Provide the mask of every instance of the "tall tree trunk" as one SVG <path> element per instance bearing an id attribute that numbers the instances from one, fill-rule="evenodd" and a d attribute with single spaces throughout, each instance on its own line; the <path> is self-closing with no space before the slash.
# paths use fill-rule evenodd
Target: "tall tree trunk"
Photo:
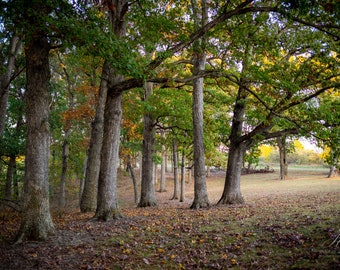
<path id="1" fill-rule="evenodd" d="M 120 218 L 122 216 L 119 210 L 118 204 L 117 187 L 117 176 L 120 135 L 120 130 L 122 115 L 122 94 L 118 94 L 117 96 L 108 96 L 107 99 L 104 116 L 104 125 L 103 142 L 101 154 L 101 160 L 99 177 L 98 182 L 98 186 L 97 207 L 94 219 L 104 221 Z M 117 81 L 121 81 L 122 77 L 121 75 L 117 80 Z"/>
<path id="2" fill-rule="evenodd" d="M 184 148 L 182 151 L 181 174 L 181 181 L 180 198 L 180 202 L 184 202 L 185 198 L 185 162 L 186 160 Z"/>
<path id="3" fill-rule="evenodd" d="M 284 136 L 277 138 L 278 147 L 279 147 L 280 166 L 280 180 L 286 180 L 286 179 L 288 175 L 288 168 L 286 147 L 286 137 Z"/>
<path id="4" fill-rule="evenodd" d="M 104 111 L 106 102 L 108 87 L 108 82 L 110 74 L 110 69 L 109 64 L 106 60 L 103 65 L 100 85 L 95 118 L 92 124 L 89 147 L 88 152 L 86 168 L 85 174 L 84 185 L 80 202 L 80 208 L 81 212 L 91 212 L 96 210 L 97 202 L 98 183 L 98 179 L 100 168 L 100 155 L 102 147 L 103 132 L 104 116 Z"/>
<path id="5" fill-rule="evenodd" d="M 17 173 L 16 162 L 15 165 L 13 176 L 13 196 L 12 196 L 14 200 L 18 200 L 20 199 L 19 186 L 18 182 L 19 182 Z"/>
<path id="6" fill-rule="evenodd" d="M 194 169 L 193 165 L 193 161 L 191 159 L 189 162 L 188 180 L 188 184 L 190 184 L 192 180 L 193 170 Z"/>
<path id="7" fill-rule="evenodd" d="M 245 153 L 251 142 L 242 142 L 241 140 L 243 124 L 243 120 L 245 112 L 245 102 L 247 94 L 244 88 L 240 85 L 238 92 L 233 115 L 229 149 L 226 175 L 224 189 L 222 196 L 218 203 L 219 204 L 240 204 L 244 202 L 244 200 L 241 194 L 240 186 L 241 170 L 242 172 L 243 161 Z"/>
<path id="8" fill-rule="evenodd" d="M 207 166 L 206 173 L 206 177 L 210 177 L 211 175 L 211 167 L 209 166 Z"/>
<path id="9" fill-rule="evenodd" d="M 330 167 L 329 173 L 327 177 L 329 178 L 337 176 L 337 169 L 338 165 L 339 155 L 337 155 L 335 150 L 334 150 L 332 146 L 330 149 L 330 153 L 332 162 L 330 163 L 332 163 Z"/>
<path id="10" fill-rule="evenodd" d="M 38 240 L 45 240 L 50 233 L 54 232 L 54 227 L 50 213 L 49 198 L 49 185 L 48 176 L 49 168 L 48 164 L 50 149 L 49 108 L 49 83 L 50 79 L 49 58 L 50 45 L 47 37 L 38 35 L 34 36 L 28 36 L 25 46 L 26 66 L 26 78 L 27 82 L 26 93 L 26 108 L 27 130 L 26 152 L 25 163 L 25 180 L 23 198 L 22 217 L 17 242 L 27 239 Z M 36 14 L 28 15 L 31 26 L 34 25 L 39 29 L 45 23 L 40 21 Z M 45 6 L 42 0 L 41 3 L 36 3 L 36 10 L 44 10 L 41 6 Z"/>
<path id="11" fill-rule="evenodd" d="M 164 144 L 162 146 L 162 158 L 161 169 L 160 184 L 160 188 L 159 192 L 165 192 L 166 190 L 166 174 L 165 176 L 166 170 L 166 163 L 167 165 L 166 158 L 166 148 Z M 165 136 L 163 131 L 162 136 Z"/>
<path id="12" fill-rule="evenodd" d="M 210 202 L 208 196 L 206 183 L 205 164 L 204 142 L 203 121 L 204 104 L 203 97 L 204 78 L 198 78 L 193 80 L 193 122 L 194 144 L 194 200 L 191 206 L 192 209 L 205 208 L 210 206 Z M 193 61 L 194 65 L 193 75 L 197 75 L 201 71 L 205 70 L 206 59 L 205 46 L 205 40 L 202 38 L 194 43 Z M 206 1 L 202 0 L 201 3 L 202 8 L 200 13 L 198 4 L 196 0 L 192 0 L 193 11 L 196 29 L 207 22 L 207 10 Z"/>
<path id="13" fill-rule="evenodd" d="M 231 143 L 228 155 L 227 171 L 225 181 L 224 190 L 221 198 L 217 204 L 243 204 L 244 200 L 241 193 L 240 186 L 240 180 L 241 176 L 243 159 L 245 154 L 246 149 L 245 143 L 235 144 Z"/>
<path id="14" fill-rule="evenodd" d="M 85 181 L 85 177 L 87 165 L 88 157 L 88 152 L 86 156 L 85 156 L 83 168 L 83 173 L 82 178 L 79 179 L 80 183 L 79 181 L 79 204 L 80 206 L 82 196 L 84 189 Z"/>
<path id="15" fill-rule="evenodd" d="M 153 180 L 155 186 L 158 182 L 158 164 L 154 162 L 153 165 L 154 169 L 153 167 Z"/>
<path id="16" fill-rule="evenodd" d="M 143 142 L 142 170 L 141 191 L 141 195 L 140 200 L 138 206 L 141 207 L 156 206 L 157 204 L 155 194 L 153 179 L 152 180 L 153 172 L 152 173 L 153 166 L 152 157 L 154 149 L 155 135 L 154 125 L 154 121 L 150 113 L 146 113 L 144 116 Z M 152 83 L 145 83 L 145 100 L 152 94 L 153 87 Z"/>
<path id="17" fill-rule="evenodd" d="M 138 191 L 137 182 L 135 177 L 133 168 L 131 164 L 131 160 L 129 155 L 127 158 L 127 170 L 130 174 L 133 182 L 134 194 L 134 200 L 137 205 L 138 203 Z"/>
<path id="18" fill-rule="evenodd" d="M 178 157 L 177 142 L 174 138 L 173 141 L 173 165 L 174 171 L 173 169 L 174 181 L 174 190 L 173 197 L 170 199 L 173 200 L 177 200 L 178 198 L 178 163 Z"/>
<path id="19" fill-rule="evenodd" d="M 7 171 L 5 189 L 5 197 L 7 200 L 11 200 L 12 198 L 12 191 L 14 175 L 16 168 L 16 157 L 15 155 L 11 155 L 9 161 Z"/>
<path id="20" fill-rule="evenodd" d="M 166 148 L 165 151 L 165 172 L 168 173 L 169 172 L 168 159 L 168 152 Z"/>
<path id="21" fill-rule="evenodd" d="M 97 207 L 94 219 L 105 221 L 122 217 L 118 207 L 117 184 L 117 173 L 119 158 L 119 153 L 120 135 L 122 115 L 122 93 L 112 93 L 107 96 L 104 113 L 104 126 L 102 146 L 101 152 L 100 169 L 98 181 Z M 127 0 L 110 0 L 105 2 L 111 7 L 108 11 L 108 18 L 112 26 L 113 31 L 117 38 L 123 38 L 126 33 L 126 26 L 125 17 L 129 4 Z M 120 82 L 125 78 L 122 75 L 115 74 L 115 70 L 113 70 L 111 74 L 115 75 L 109 78 L 108 85 L 113 85 Z"/>
<path id="22" fill-rule="evenodd" d="M 10 40 L 9 48 L 8 52 L 7 63 L 5 66 L 4 73 L 0 75 L 0 140 L 2 139 L 5 128 L 6 117 L 7 113 L 7 107 L 9 95 L 9 91 L 12 73 L 15 68 L 15 63 L 16 57 L 19 53 L 21 49 L 21 40 L 18 36 L 14 35 Z M 0 174 L 2 170 L 2 164 L 0 161 Z"/>
<path id="23" fill-rule="evenodd" d="M 62 169 L 60 181 L 59 207 L 61 209 L 65 208 L 66 202 L 66 190 L 67 170 L 68 166 L 69 146 L 69 139 L 71 135 L 71 125 L 70 120 L 67 120 L 65 124 L 63 129 L 65 134 L 63 143 L 62 148 Z M 64 74 L 67 82 L 68 99 L 69 109 L 73 109 L 75 104 L 74 103 L 74 97 L 73 84 L 68 72 L 63 64 L 60 54 L 58 54 L 58 58 L 63 67 Z"/>
<path id="24" fill-rule="evenodd" d="M 64 140 L 62 147 L 62 169 L 60 181 L 60 187 L 59 202 L 59 206 L 61 209 L 65 207 L 66 203 L 66 185 L 67 173 L 68 161 L 69 149 L 69 145 L 68 140 L 70 136 L 70 130 L 69 128 L 66 132 Z"/>
<path id="25" fill-rule="evenodd" d="M 7 63 L 5 67 L 5 71 L 4 73 L 0 75 L 0 139 L 2 138 L 5 126 L 5 123 L 7 111 L 7 106 L 9 94 L 9 89 L 11 80 L 12 72 L 14 71 L 16 58 L 19 53 L 21 49 L 21 40 L 18 36 L 14 35 L 10 40 L 9 48 L 8 52 L 9 52 L 7 60 Z"/>
<path id="26" fill-rule="evenodd" d="M 19 190 L 17 173 L 16 160 L 16 156 L 17 155 L 13 154 L 10 156 L 9 167 L 7 173 L 6 190 L 7 192 L 7 182 L 10 186 L 11 184 L 13 187 L 14 194 L 12 194 L 12 197 L 16 200 L 20 199 L 19 198 Z M 17 133 L 18 131 L 19 133 L 21 129 L 23 124 L 23 107 L 20 107 L 20 111 L 16 126 Z"/>

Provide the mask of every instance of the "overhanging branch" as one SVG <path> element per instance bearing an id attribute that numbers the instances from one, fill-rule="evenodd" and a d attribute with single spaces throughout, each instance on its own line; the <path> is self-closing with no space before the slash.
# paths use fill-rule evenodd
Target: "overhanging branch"
<path id="1" fill-rule="evenodd" d="M 195 41 L 207 34 L 212 29 L 219 24 L 235 16 L 249 13 L 260 12 L 274 12 L 290 18 L 298 23 L 312 27 L 332 36 L 335 38 L 340 39 L 338 35 L 331 33 L 324 28 L 337 28 L 332 25 L 319 25 L 315 23 L 306 21 L 294 16 L 293 17 L 289 14 L 276 6 L 270 7 L 257 6 L 251 5 L 254 1 L 252 0 L 246 0 L 235 8 L 231 10 L 227 11 L 228 1 L 222 9 L 222 13 L 208 23 L 203 26 L 195 32 L 191 34 L 187 40 L 178 43 L 164 52 L 162 52 L 152 61 L 145 67 L 145 77 L 148 78 L 152 71 L 162 64 L 164 60 L 176 53 L 190 46 Z M 198 77 L 194 76 L 187 79 L 174 79 L 156 78 L 152 79 L 132 78 L 126 80 L 120 83 L 109 86 L 108 93 L 112 95 L 121 93 L 122 92 L 133 88 L 142 87 L 144 82 L 147 81 L 158 83 L 164 83 L 172 81 L 182 83 L 188 82 L 189 80 Z M 233 79 L 235 78 L 229 77 L 228 79 L 235 83 L 238 81 Z"/>

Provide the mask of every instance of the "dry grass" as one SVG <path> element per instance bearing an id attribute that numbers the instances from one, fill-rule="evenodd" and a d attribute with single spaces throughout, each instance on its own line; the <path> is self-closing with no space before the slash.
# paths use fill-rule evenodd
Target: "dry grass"
<path id="1" fill-rule="evenodd" d="M 340 192 L 340 176 L 332 178 L 327 178 L 328 169 L 323 168 L 305 167 L 299 167 L 295 168 L 290 168 L 288 179 L 283 181 L 279 180 L 278 172 L 270 173 L 241 175 L 241 191 L 247 203 L 251 203 L 259 198 L 265 197 L 297 195 L 320 194 L 331 192 Z M 173 177 L 171 173 L 167 173 L 167 193 L 162 193 L 156 192 L 156 197 L 160 205 L 165 205 L 187 208 L 192 202 L 194 197 L 194 188 L 193 181 L 186 183 L 185 202 L 180 204 L 176 201 L 169 200 L 173 194 Z M 212 174 L 207 180 L 207 186 L 209 198 L 212 204 L 215 204 L 223 193 L 225 173 L 223 170 Z M 122 208 L 135 206 L 133 199 L 133 189 L 131 179 L 125 174 L 120 174 L 118 186 L 118 190 L 120 201 Z M 156 191 L 158 186 L 156 183 Z"/>
<path id="2" fill-rule="evenodd" d="M 136 208 L 133 199 L 132 180 L 122 173 L 119 178 L 118 187 L 121 209 L 126 218 L 103 223 L 90 221 L 93 214 L 82 214 L 77 210 L 54 219 L 58 234 L 52 236 L 47 243 L 29 242 L 13 247 L 4 241 L 0 241 L 0 269 L 340 269 L 340 246 L 339 242 L 340 222 L 340 178 L 327 179 L 327 170 L 297 170 L 290 170 L 290 179 L 280 182 L 276 173 L 247 175 L 242 177 L 241 189 L 247 203 L 241 206 L 225 206 L 195 211 L 188 209 L 193 199 L 193 182 L 187 185 L 186 199 L 184 203 L 172 200 L 172 182 L 170 173 L 167 178 L 168 190 L 164 193 L 156 192 L 159 208 Z M 208 191 L 212 203 L 216 202 L 222 194 L 224 179 L 224 172 L 215 174 L 207 179 Z M 12 235 L 19 221 L 12 215 L 2 215 L 0 226 L 0 240 Z"/>

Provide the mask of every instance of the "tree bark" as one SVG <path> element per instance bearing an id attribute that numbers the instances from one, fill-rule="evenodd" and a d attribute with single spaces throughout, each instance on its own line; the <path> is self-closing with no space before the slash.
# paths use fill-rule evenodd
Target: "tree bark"
<path id="1" fill-rule="evenodd" d="M 64 125 L 63 129 L 65 134 L 63 141 L 62 148 L 62 168 L 60 182 L 59 206 L 60 210 L 64 208 L 66 204 L 66 191 L 67 171 L 68 167 L 69 147 L 69 139 L 71 135 L 71 124 L 70 120 L 67 120 Z M 74 99 L 73 84 L 68 72 L 65 67 L 66 66 L 62 65 L 67 84 L 68 97 L 68 101 L 69 109 L 73 109 L 75 104 L 74 103 Z M 60 56 L 58 53 L 58 57 L 61 64 L 63 64 Z"/>
<path id="2" fill-rule="evenodd" d="M 5 197 L 7 200 L 11 200 L 12 198 L 12 189 L 14 181 L 13 181 L 16 168 L 16 157 L 15 155 L 11 155 L 9 161 L 7 169 L 6 181 L 5 188 Z"/>
<path id="3" fill-rule="evenodd" d="M 153 180 L 155 186 L 158 182 L 158 164 L 154 162 L 153 165 L 154 169 L 153 167 Z"/>
<path id="4" fill-rule="evenodd" d="M 10 40 L 9 48 L 9 52 L 5 66 L 4 73 L 0 75 L 0 140 L 2 139 L 5 128 L 6 117 L 7 113 L 7 107 L 9 95 L 9 91 L 12 73 L 15 68 L 15 63 L 16 57 L 19 53 L 21 49 L 21 40 L 18 36 L 14 35 Z M 2 171 L 2 164 L 0 161 L 0 174 Z"/>
<path id="5" fill-rule="evenodd" d="M 37 240 L 46 240 L 49 234 L 54 232 L 54 227 L 50 213 L 49 200 L 49 187 L 48 176 L 49 168 L 48 164 L 50 149 L 49 110 L 49 83 L 50 79 L 49 60 L 49 55 L 50 47 L 48 38 L 38 34 L 34 36 L 28 36 L 25 46 L 26 66 L 26 78 L 27 82 L 26 93 L 26 108 L 27 132 L 25 166 L 25 179 L 23 199 L 22 217 L 17 242 L 20 242 L 26 239 Z M 39 21 L 36 16 L 32 15 L 29 19 L 28 23 L 32 25 L 36 25 L 38 30 L 43 22 Z M 44 6 L 43 1 L 40 5 Z"/>
<path id="6" fill-rule="evenodd" d="M 338 172 L 337 170 L 339 157 L 338 152 L 336 147 L 338 146 L 332 146 L 334 147 L 330 147 L 330 159 L 331 161 L 329 173 L 327 177 L 329 178 L 337 176 Z M 334 150 L 335 149 L 337 150 Z"/>
<path id="7" fill-rule="evenodd" d="M 338 176 L 337 175 L 337 171 L 336 166 L 330 166 L 330 168 L 327 178 L 330 178 Z"/>
<path id="8" fill-rule="evenodd" d="M 80 208 L 81 212 L 91 212 L 96 210 L 97 203 L 98 181 L 99 174 L 100 168 L 100 155 L 102 147 L 103 134 L 104 114 L 105 107 L 107 95 L 108 83 L 109 78 L 110 74 L 110 69 L 109 65 L 106 60 L 103 65 L 102 72 L 101 81 L 99 89 L 98 101 L 96 109 L 96 113 L 95 118 L 92 124 L 90 140 L 86 167 L 84 183 L 84 187 L 81 198 L 80 203 Z"/>
<path id="9" fill-rule="evenodd" d="M 165 147 L 164 159 L 165 157 L 165 172 L 168 173 L 169 172 L 168 159 L 168 151 Z"/>
<path id="10" fill-rule="evenodd" d="M 21 199 L 20 198 L 19 187 L 18 181 L 19 183 L 17 172 L 16 163 L 15 165 L 13 177 L 13 192 L 12 199 L 17 200 Z"/>
<path id="11" fill-rule="evenodd" d="M 133 182 L 134 194 L 134 200 L 137 205 L 138 203 L 138 191 L 137 182 L 135 177 L 133 168 L 131 164 L 131 160 L 129 155 L 127 158 L 127 169 L 131 176 Z"/>
<path id="12" fill-rule="evenodd" d="M 194 169 L 193 165 L 193 161 L 191 159 L 189 162 L 188 180 L 188 184 L 190 184 L 192 180 L 193 171 Z"/>
<path id="13" fill-rule="evenodd" d="M 240 180 L 243 160 L 246 149 L 245 143 L 235 144 L 231 143 L 231 146 L 229 150 L 228 157 L 227 169 L 225 181 L 224 190 L 221 198 L 217 204 L 240 204 L 245 203 L 241 193 L 240 186 Z"/>
<path id="14" fill-rule="evenodd" d="M 165 192 L 166 190 L 166 175 L 165 177 L 166 169 L 166 163 L 167 165 L 166 158 L 166 148 L 164 144 L 162 146 L 162 158 L 161 169 L 160 184 L 160 188 L 159 192 Z M 164 136 L 164 133 L 161 135 Z"/>
<path id="15" fill-rule="evenodd" d="M 173 140 L 173 166 L 174 184 L 174 189 L 173 198 L 172 196 L 171 200 L 177 200 L 178 198 L 178 157 L 177 142 L 174 138 Z"/>
<path id="16" fill-rule="evenodd" d="M 150 113 L 146 113 L 144 116 L 143 142 L 142 165 L 141 195 L 138 206 L 143 207 L 156 206 L 157 204 L 155 195 L 154 184 L 152 177 L 153 175 L 153 166 L 152 157 L 154 150 L 155 134 L 154 125 L 154 121 Z M 145 83 L 145 99 L 147 99 L 152 93 L 153 88 L 152 83 Z"/>
<path id="17" fill-rule="evenodd" d="M 204 78 L 198 78 L 193 80 L 193 122 L 194 144 L 194 200 L 191 206 L 192 209 L 205 208 L 210 206 L 210 202 L 208 196 L 206 183 L 205 164 L 204 142 L 203 121 L 204 104 L 203 97 Z M 194 66 L 193 75 L 197 75 L 200 71 L 205 70 L 206 58 L 204 37 L 194 43 L 194 51 L 193 60 Z M 206 23 L 207 19 L 207 9 L 205 0 L 201 0 L 202 8 L 200 14 L 198 4 L 196 0 L 192 0 L 193 11 L 196 28 L 198 28 Z"/>
<path id="18" fill-rule="evenodd" d="M 206 177 L 210 177 L 211 175 L 211 167 L 209 166 L 207 166 L 206 173 Z"/>
<path id="19" fill-rule="evenodd" d="M 85 183 L 84 184 L 85 180 L 85 176 L 87 164 L 88 157 L 88 153 L 85 157 L 84 162 L 83 171 L 83 175 L 82 175 L 83 177 L 79 179 L 80 183 L 79 181 L 79 205 L 80 205 L 83 192 Z"/>
<path id="20" fill-rule="evenodd" d="M 184 148 L 182 151 L 181 174 L 181 181 L 180 198 L 180 202 L 184 202 L 185 198 L 185 162 L 186 160 Z"/>
<path id="21" fill-rule="evenodd" d="M 230 139 L 230 145 L 229 149 L 226 175 L 224 189 L 222 196 L 217 204 L 242 204 L 244 200 L 241 193 L 240 186 L 240 180 L 243 163 L 244 156 L 247 149 L 251 144 L 251 139 L 248 141 L 241 141 L 243 125 L 243 119 L 245 112 L 245 102 L 247 94 L 244 88 L 240 85 L 238 92 L 234 109 L 234 113 L 232 121 L 232 125 Z"/>
<path id="22" fill-rule="evenodd" d="M 62 209 L 65 207 L 66 203 L 66 185 L 67 173 L 68 161 L 69 149 L 69 145 L 68 140 L 70 136 L 70 129 L 67 129 L 65 135 L 64 141 L 62 147 L 62 169 L 60 181 L 60 185 L 59 204 L 59 208 Z"/>
<path id="23" fill-rule="evenodd" d="M 279 147 L 280 166 L 280 180 L 286 180 L 286 179 L 288 175 L 288 168 L 286 147 L 286 137 L 284 136 L 277 138 L 278 147 Z"/>
<path id="24" fill-rule="evenodd" d="M 12 72 L 14 71 L 16 58 L 19 53 L 21 49 L 21 40 L 18 36 L 14 35 L 10 40 L 9 49 L 9 54 L 6 62 L 8 63 L 5 66 L 5 71 L 4 73 L 0 75 L 0 138 L 2 138 L 5 126 L 5 123 L 7 111 L 7 106 L 9 94 L 9 89 L 11 80 Z"/>
<path id="25" fill-rule="evenodd" d="M 98 181 L 97 207 L 94 219 L 105 221 L 122 217 L 118 207 L 117 184 L 117 173 L 119 158 L 119 153 L 120 135 L 122 115 L 122 92 L 114 92 L 109 95 L 107 95 L 104 113 L 104 127 L 100 163 L 100 169 Z M 127 0 L 111 0 L 106 1 L 108 5 L 114 7 L 108 11 L 108 17 L 114 33 L 119 38 L 123 38 L 126 33 L 126 26 L 125 17 L 129 4 Z M 118 84 L 124 80 L 124 76 L 116 74 L 116 70 L 113 70 L 111 74 L 115 74 L 114 76 L 110 77 L 108 81 L 108 87 L 114 85 Z"/>
<path id="26" fill-rule="evenodd" d="M 118 96 L 108 96 L 105 108 L 104 117 L 104 126 L 103 141 L 101 155 L 100 170 L 98 184 L 97 209 L 94 218 L 101 221 L 106 221 L 122 217 L 118 207 L 117 184 L 117 176 L 120 135 L 120 131 L 122 116 L 122 94 L 118 94 Z M 122 78 L 121 76 L 116 78 L 118 80 Z"/>

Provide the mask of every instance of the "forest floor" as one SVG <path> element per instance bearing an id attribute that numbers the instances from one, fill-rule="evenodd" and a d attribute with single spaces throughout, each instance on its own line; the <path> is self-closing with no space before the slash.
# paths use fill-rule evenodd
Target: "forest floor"
<path id="1" fill-rule="evenodd" d="M 71 207 L 63 213 L 57 211 L 53 212 L 56 233 L 44 242 L 27 242 L 13 246 L 11 242 L 18 228 L 20 221 L 16 213 L 11 211 L 0 211 L 0 269 L 161 269 L 340 269 L 340 177 L 328 179 L 326 170 L 291 170 L 289 180 L 279 181 L 277 173 L 255 174 L 242 176 L 241 187 L 246 203 L 242 205 L 222 206 L 213 206 L 209 209 L 189 210 L 193 197 L 193 182 L 186 185 L 186 200 L 182 204 L 177 200 L 170 200 L 174 191 L 170 174 L 167 183 L 167 192 L 156 194 L 159 205 L 153 208 L 138 208 L 134 205 L 132 182 L 127 176 L 121 176 L 118 185 L 120 205 L 124 218 L 108 222 L 100 222 L 90 221 L 93 214 L 82 214 L 76 207 Z M 216 203 L 223 190 L 224 172 L 215 172 L 207 181 L 209 195 L 212 205 Z"/>

